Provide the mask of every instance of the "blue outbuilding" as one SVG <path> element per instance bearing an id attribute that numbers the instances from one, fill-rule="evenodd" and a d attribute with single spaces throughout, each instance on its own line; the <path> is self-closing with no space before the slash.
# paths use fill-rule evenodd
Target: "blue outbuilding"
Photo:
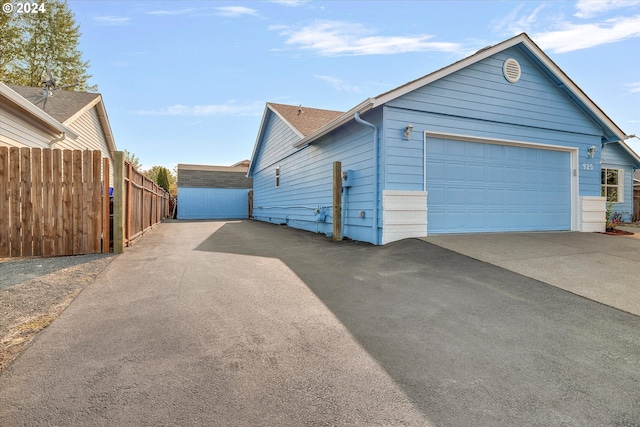
<path id="1" fill-rule="evenodd" d="M 633 207 L 633 172 L 640 167 L 640 157 L 624 143 L 627 135 L 524 33 L 390 91 L 368 99 L 348 111 L 341 112 L 270 103 L 266 105 L 247 175 L 253 179 L 255 219 L 327 234 L 332 231 L 332 210 L 333 162 L 340 161 L 348 181 L 342 189 L 342 227 L 344 237 L 380 245 L 404 238 L 449 233 L 568 230 L 589 232 L 604 231 L 607 198 L 623 220 L 630 220 Z"/>
<path id="2" fill-rule="evenodd" d="M 246 219 L 249 215 L 249 193 L 252 187 L 252 179 L 246 177 L 249 161 L 245 161 L 229 166 L 199 165 L 178 164 L 178 201 L 177 218 L 190 220 L 201 219 Z"/>

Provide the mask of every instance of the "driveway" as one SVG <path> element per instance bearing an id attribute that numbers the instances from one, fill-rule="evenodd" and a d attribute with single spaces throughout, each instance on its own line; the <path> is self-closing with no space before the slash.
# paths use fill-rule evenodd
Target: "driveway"
<path id="1" fill-rule="evenodd" d="M 161 224 L 116 258 L 52 325 L 46 329 L 0 378 L 0 425 L 136 425 L 313 426 L 317 425 L 550 426 L 640 425 L 640 318 L 536 280 L 417 239 L 411 239 L 380 247 L 352 242 L 333 243 L 319 235 L 263 223 L 243 222 L 174 222 Z"/>
<path id="2" fill-rule="evenodd" d="M 468 234 L 435 236 L 424 238 L 425 241 L 535 279 L 599 302 L 640 316 L 640 229 L 632 227 L 625 228 L 638 233 L 630 236 L 617 236 L 594 233 L 566 232 Z"/>

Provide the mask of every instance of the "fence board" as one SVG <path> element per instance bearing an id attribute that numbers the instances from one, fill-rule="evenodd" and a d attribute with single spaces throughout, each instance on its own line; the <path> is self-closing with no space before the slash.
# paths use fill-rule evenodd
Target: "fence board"
<path id="1" fill-rule="evenodd" d="M 62 185 L 63 191 L 62 195 L 63 199 L 63 211 L 62 215 L 59 219 L 62 223 L 63 235 L 63 243 L 59 255 L 73 255 L 73 209 L 72 187 L 73 167 L 73 151 L 63 150 Z"/>
<path id="2" fill-rule="evenodd" d="M 43 253 L 43 196 L 42 167 L 42 156 L 41 149 L 37 148 L 31 150 L 32 170 L 32 242 L 32 255 L 40 257 Z"/>
<path id="3" fill-rule="evenodd" d="M 15 147 L 10 147 L 10 202 L 10 214 L 9 216 L 11 224 L 10 230 L 10 256 L 15 257 L 21 257 L 21 246 L 22 240 L 20 216 L 21 215 L 20 196 L 20 155 L 19 148 Z"/>
<path id="4" fill-rule="evenodd" d="M 110 197 L 109 193 L 110 187 L 109 182 L 110 162 L 108 158 L 103 158 L 103 167 L 102 171 L 103 175 L 102 196 L 103 194 L 102 201 L 102 251 L 105 253 L 109 252 L 110 248 L 110 237 L 111 231 L 110 222 Z"/>
<path id="5" fill-rule="evenodd" d="M 92 233 L 92 229 L 93 221 L 91 209 L 92 205 L 92 190 L 91 151 L 85 150 L 82 157 L 82 211 L 80 220 L 83 224 L 83 230 L 81 244 L 81 253 L 91 253 L 92 244 L 89 240 Z"/>
<path id="6" fill-rule="evenodd" d="M 32 203 L 31 192 L 32 188 L 31 175 L 31 160 L 30 156 L 31 152 L 29 148 L 20 148 L 21 169 L 20 176 L 21 206 L 20 227 L 22 231 L 21 250 L 21 256 L 33 256 L 32 245 Z"/>
<path id="7" fill-rule="evenodd" d="M 9 215 L 10 211 L 9 206 L 9 152 L 8 147 L 0 147 L 0 200 L 8 202 L 6 203 L 0 203 L 0 258 L 10 257 L 10 248 L 9 244 L 10 232 L 10 226 Z"/>
<path id="8" fill-rule="evenodd" d="M 90 208 L 91 212 L 91 220 L 92 224 L 91 228 L 92 232 L 90 238 L 91 243 L 90 248 L 91 253 L 101 253 L 101 221 L 102 217 L 101 206 L 101 161 L 102 157 L 100 151 L 93 151 L 91 160 L 92 166 L 92 204 Z"/>
<path id="9" fill-rule="evenodd" d="M 53 163 L 52 167 L 53 173 L 54 197 L 54 255 L 59 256 L 65 253 L 66 238 L 64 226 L 64 217 L 66 210 L 65 204 L 66 200 L 65 184 L 63 170 L 64 161 L 65 154 L 59 149 L 53 149 Z"/>
<path id="10" fill-rule="evenodd" d="M 42 164 L 43 176 L 42 180 L 43 184 L 43 251 L 42 255 L 45 257 L 53 256 L 54 252 L 54 240 L 55 236 L 54 231 L 54 187 L 53 180 L 52 157 L 53 152 L 49 149 L 44 149 L 42 153 Z"/>
<path id="11" fill-rule="evenodd" d="M 70 255 L 80 254 L 82 251 L 82 241 L 84 232 L 82 218 L 83 205 L 82 192 L 83 188 L 82 177 L 82 151 L 73 151 L 72 170 L 72 189 L 73 193 L 72 200 L 73 200 L 72 204 L 73 232 L 72 247 Z"/>

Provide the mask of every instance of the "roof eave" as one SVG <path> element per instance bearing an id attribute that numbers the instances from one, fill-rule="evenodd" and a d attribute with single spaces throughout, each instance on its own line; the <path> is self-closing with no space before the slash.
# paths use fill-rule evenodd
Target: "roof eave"
<path id="1" fill-rule="evenodd" d="M 268 112 L 273 110 L 268 103 L 266 103 L 262 118 L 260 124 L 259 129 L 254 146 L 250 159 L 250 162 L 246 177 L 251 177 L 253 173 L 255 156 L 258 150 L 258 147 L 262 137 L 264 130 L 264 126 Z"/>
<path id="2" fill-rule="evenodd" d="M 315 140 L 329 133 L 339 127 L 354 119 L 354 116 L 356 112 L 361 114 L 375 107 L 374 99 L 369 98 L 325 125 L 300 140 L 293 145 L 294 148 L 299 148 L 312 143 Z"/>
<path id="3" fill-rule="evenodd" d="M 73 139 L 77 139 L 78 135 L 74 132 L 32 103 L 4 84 L 0 82 L 0 95 L 13 105 L 29 115 L 34 120 L 47 130 L 58 139 L 66 137 Z"/>

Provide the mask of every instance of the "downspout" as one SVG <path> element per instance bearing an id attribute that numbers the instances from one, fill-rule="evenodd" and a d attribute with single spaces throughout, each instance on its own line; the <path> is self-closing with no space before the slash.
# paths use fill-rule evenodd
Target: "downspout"
<path id="1" fill-rule="evenodd" d="M 49 143 L 49 147 L 50 149 L 54 149 L 57 142 L 59 142 L 63 141 L 66 137 L 66 133 L 63 132 L 59 137 L 52 139 Z"/>
<path id="2" fill-rule="evenodd" d="M 378 130 L 375 125 L 360 118 L 360 114 L 356 111 L 354 115 L 356 122 L 369 127 L 373 129 L 373 160 L 374 192 L 374 203 L 373 222 L 372 227 L 375 233 L 375 238 L 376 244 L 379 244 L 378 237 L 378 203 L 379 199 L 378 190 L 378 168 Z"/>

